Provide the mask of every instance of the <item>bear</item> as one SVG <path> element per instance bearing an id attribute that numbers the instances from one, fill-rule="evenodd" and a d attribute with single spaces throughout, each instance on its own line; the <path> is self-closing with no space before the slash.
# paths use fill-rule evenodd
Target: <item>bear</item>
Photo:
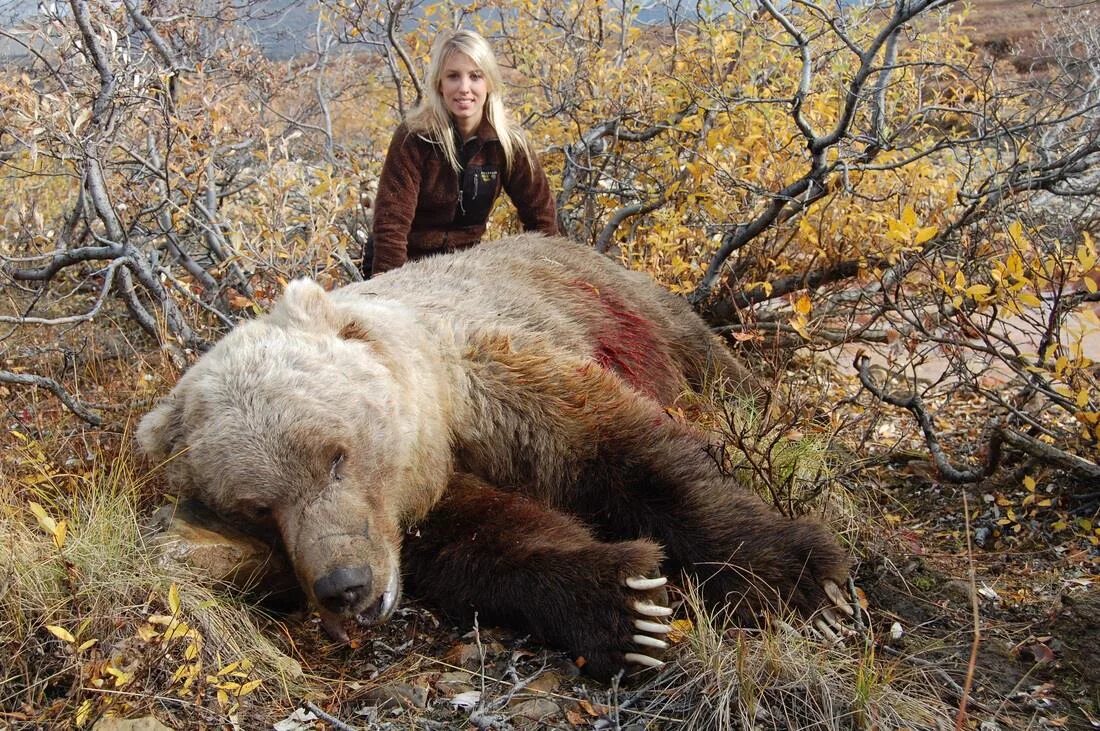
<path id="1" fill-rule="evenodd" d="M 569 653 L 588 674 L 605 679 L 624 669 L 661 664 L 669 630 L 668 576 L 698 581 L 707 604 L 748 623 L 783 605 L 816 617 L 822 632 L 840 628 L 852 609 L 840 588 L 847 580 L 850 562 L 835 538 L 818 520 L 785 518 L 722 471 L 698 430 L 670 416 L 667 408 L 690 390 L 701 392 L 716 378 L 742 378 L 740 364 L 683 299 L 585 245 L 526 233 L 409 264 L 368 281 L 328 291 L 309 279 L 292 281 L 270 312 L 235 328 L 195 362 L 138 426 L 137 445 L 162 465 L 170 486 L 240 525 L 250 525 L 282 547 L 306 595 L 332 634 L 343 638 L 342 621 L 382 622 L 392 615 L 405 590 L 456 619 L 513 627 Z"/>

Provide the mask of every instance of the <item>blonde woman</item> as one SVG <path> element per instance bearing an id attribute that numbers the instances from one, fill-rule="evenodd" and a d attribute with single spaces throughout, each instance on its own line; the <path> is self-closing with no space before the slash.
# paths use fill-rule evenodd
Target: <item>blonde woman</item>
<path id="1" fill-rule="evenodd" d="M 495 55 L 485 39 L 471 30 L 441 32 L 433 45 L 423 100 L 396 130 L 387 152 L 374 205 L 373 256 L 364 255 L 364 273 L 374 275 L 402 266 L 406 261 L 474 246 L 481 240 L 492 205 L 503 188 L 517 209 L 524 229 L 552 235 L 557 233 L 555 206 L 546 177 L 523 132 L 509 121 L 502 97 L 502 81 Z"/>

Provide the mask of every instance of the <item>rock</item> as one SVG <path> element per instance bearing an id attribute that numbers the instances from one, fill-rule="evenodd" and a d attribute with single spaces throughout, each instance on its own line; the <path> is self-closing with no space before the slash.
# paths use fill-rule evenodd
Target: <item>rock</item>
<path id="1" fill-rule="evenodd" d="M 98 720 L 92 727 L 92 731 L 173 731 L 170 727 L 166 726 L 153 716 L 133 719 L 124 719 L 112 717 L 105 717 Z"/>
<path id="2" fill-rule="evenodd" d="M 185 564 L 199 570 L 212 579 L 245 591 L 262 587 L 267 593 L 281 593 L 298 590 L 298 585 L 293 573 L 283 555 L 270 544 L 229 525 L 207 508 L 192 500 L 180 500 L 178 504 L 161 506 L 153 515 L 154 531 L 150 541 L 160 548 L 166 560 Z"/>

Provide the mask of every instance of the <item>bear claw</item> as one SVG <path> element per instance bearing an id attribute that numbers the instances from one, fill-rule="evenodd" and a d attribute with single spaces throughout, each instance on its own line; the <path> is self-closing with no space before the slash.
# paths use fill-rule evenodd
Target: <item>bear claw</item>
<path id="1" fill-rule="evenodd" d="M 644 647 L 649 647 L 659 649 L 667 649 L 669 645 L 668 643 L 662 640 L 651 637 L 647 635 L 633 635 L 632 639 L 635 644 Z"/>
<path id="2" fill-rule="evenodd" d="M 850 617 L 855 617 L 855 612 L 842 591 L 836 583 L 830 580 L 825 580 L 823 584 L 824 591 L 831 601 L 842 611 Z"/>
<path id="3" fill-rule="evenodd" d="M 639 615 L 650 617 L 667 617 L 672 615 L 673 611 L 671 608 L 662 606 L 646 601 L 637 600 L 633 602 L 633 608 Z"/>
<path id="4" fill-rule="evenodd" d="M 643 654 L 635 653 L 625 653 L 624 658 L 626 662 L 642 665 L 646 667 L 660 667 L 664 665 L 664 661 Z"/>
<path id="5" fill-rule="evenodd" d="M 638 630 L 654 634 L 667 634 L 671 632 L 671 626 L 663 624 L 639 619 L 634 620 L 634 625 Z"/>
<path id="6" fill-rule="evenodd" d="M 641 591 L 654 589 L 662 587 L 667 584 L 667 578 L 662 576 L 654 578 L 650 578 L 638 576 L 639 577 L 629 577 L 625 579 L 625 585 L 632 589 Z"/>

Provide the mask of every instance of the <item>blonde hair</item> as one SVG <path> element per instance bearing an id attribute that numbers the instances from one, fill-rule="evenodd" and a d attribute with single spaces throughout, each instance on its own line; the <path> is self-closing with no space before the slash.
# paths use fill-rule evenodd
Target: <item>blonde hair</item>
<path id="1" fill-rule="evenodd" d="M 456 172 L 461 169 L 453 128 L 453 123 L 440 90 L 444 65 L 455 52 L 465 53 L 484 74 L 487 82 L 487 91 L 483 114 L 496 133 L 505 156 L 506 171 L 510 171 L 517 151 L 530 156 L 530 149 L 526 138 L 521 129 L 511 123 L 504 105 L 502 79 L 495 55 L 485 38 L 473 31 L 461 29 L 441 31 L 433 43 L 423 99 L 407 114 L 406 123 L 410 131 L 442 147 L 445 156 Z"/>

